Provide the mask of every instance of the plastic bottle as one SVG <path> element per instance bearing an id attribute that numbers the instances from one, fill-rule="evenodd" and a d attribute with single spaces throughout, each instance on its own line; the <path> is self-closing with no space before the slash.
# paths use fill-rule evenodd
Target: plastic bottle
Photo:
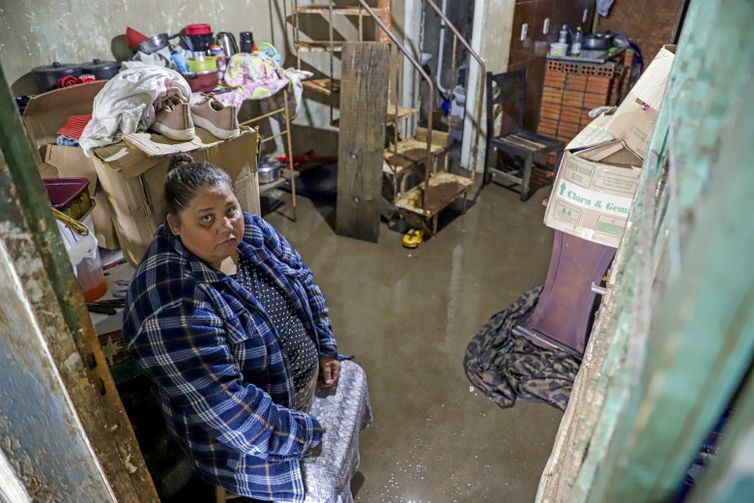
<path id="1" fill-rule="evenodd" d="M 568 36 L 569 32 L 567 24 L 563 24 L 559 32 L 559 38 L 558 43 L 565 44 L 569 43 L 568 42 Z"/>
<path id="2" fill-rule="evenodd" d="M 575 56 L 580 55 L 581 49 L 582 44 L 583 34 L 581 26 L 577 26 L 576 31 L 574 35 L 573 40 L 571 47 L 571 54 Z"/>

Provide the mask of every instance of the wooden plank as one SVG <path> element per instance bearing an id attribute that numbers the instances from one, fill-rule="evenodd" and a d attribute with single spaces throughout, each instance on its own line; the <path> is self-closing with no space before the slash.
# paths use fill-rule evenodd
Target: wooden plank
<path id="1" fill-rule="evenodd" d="M 748 502 L 754 493 L 754 465 L 751 461 L 754 450 L 754 395 L 754 373 L 751 372 L 733 407 L 734 412 L 725 428 L 718 455 L 714 460 L 691 493 L 690 503 L 731 502 Z M 748 333 L 754 333 L 754 319 L 750 315 Z M 750 306 L 750 313 L 754 311 L 754 306 Z"/>
<path id="2" fill-rule="evenodd" d="M 338 93 L 340 90 L 340 79 L 334 79 L 332 81 L 328 78 L 321 78 L 319 79 L 310 79 L 301 81 L 304 88 L 329 96 Z"/>
<path id="3" fill-rule="evenodd" d="M 368 43 L 348 43 L 344 44 L 340 100 L 340 120 L 338 186 L 336 221 L 336 233 L 346 236 L 376 242 L 379 236 L 380 210 L 382 184 L 383 154 L 387 116 L 389 61 L 389 45 L 369 41 Z"/>
<path id="4" fill-rule="evenodd" d="M 427 196 L 427 207 L 423 209 L 422 204 L 424 184 L 420 184 L 400 195 L 394 203 L 397 207 L 423 216 L 427 218 L 432 217 L 450 205 L 473 185 L 472 179 L 446 172 L 439 172 L 430 178 Z"/>
<path id="5" fill-rule="evenodd" d="M 298 50 L 304 52 L 330 52 L 331 48 L 333 52 L 341 52 L 344 44 L 344 41 L 333 41 L 332 46 L 328 40 L 312 40 L 308 41 L 300 41 L 295 44 Z"/>

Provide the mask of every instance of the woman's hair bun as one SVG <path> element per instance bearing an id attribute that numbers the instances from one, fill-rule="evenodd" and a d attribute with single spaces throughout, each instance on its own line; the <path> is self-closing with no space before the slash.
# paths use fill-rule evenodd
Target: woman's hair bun
<path id="1" fill-rule="evenodd" d="M 171 171 L 179 167 L 189 165 L 194 163 L 194 159 L 189 155 L 185 153 L 176 153 L 171 156 L 169 171 Z"/>

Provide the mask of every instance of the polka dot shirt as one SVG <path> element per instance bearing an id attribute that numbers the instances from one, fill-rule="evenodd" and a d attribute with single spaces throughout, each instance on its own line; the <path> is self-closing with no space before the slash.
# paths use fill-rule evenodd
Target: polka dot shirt
<path id="1" fill-rule="evenodd" d="M 298 314 L 292 301 L 283 289 L 265 273 L 257 268 L 246 258 L 242 257 L 239 261 L 238 270 L 235 279 L 255 296 L 265 309 L 270 317 L 277 333 L 278 339 L 289 365 L 289 374 L 292 378 L 296 395 L 294 402 L 306 401 L 308 397 L 299 395 L 313 390 L 311 383 L 317 379 L 319 360 L 316 346 Z"/>

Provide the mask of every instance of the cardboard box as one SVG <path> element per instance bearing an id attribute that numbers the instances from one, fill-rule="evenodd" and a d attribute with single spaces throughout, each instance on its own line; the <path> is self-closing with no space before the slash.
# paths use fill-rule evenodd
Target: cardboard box
<path id="1" fill-rule="evenodd" d="M 641 171 L 642 158 L 630 150 L 623 141 L 612 141 L 578 151 L 565 151 L 549 200 L 544 222 L 547 226 L 590 241 L 617 248 L 622 237 Z"/>
<path id="2" fill-rule="evenodd" d="M 81 148 L 55 145 L 57 130 L 64 125 L 70 115 L 79 115 L 91 113 L 94 98 L 104 85 L 106 81 L 98 81 L 67 88 L 63 88 L 38 95 L 31 98 L 24 112 L 23 120 L 33 147 L 39 154 L 41 162 L 38 167 L 42 178 L 73 177 L 83 177 L 89 179 L 89 192 L 97 204 L 92 214 L 96 236 L 101 247 L 112 250 L 120 248 L 118 242 L 111 216 L 111 208 L 103 192 L 99 189 L 97 176 L 93 160 L 86 157 Z"/>
<path id="3" fill-rule="evenodd" d="M 613 138 L 622 139 L 629 148 L 644 158 L 648 152 L 654 128 L 674 59 L 676 46 L 666 44 L 658 53 L 631 90 L 614 114 L 607 131 Z"/>
<path id="4" fill-rule="evenodd" d="M 99 182 L 112 206 L 116 231 L 125 258 L 134 265 L 138 264 L 152 239 L 157 226 L 163 222 L 166 210 L 163 191 L 165 179 L 170 162 L 170 154 L 177 152 L 187 152 L 197 161 L 206 160 L 225 170 L 233 181 L 235 194 L 244 210 L 259 213 L 259 199 L 257 179 L 257 159 L 259 135 L 256 130 L 244 128 L 240 136 L 227 140 L 219 140 L 202 129 L 197 127 L 197 137 L 191 142 L 174 142 L 162 136 L 143 133 L 127 136 L 119 143 L 95 149 L 93 155 Z"/>

